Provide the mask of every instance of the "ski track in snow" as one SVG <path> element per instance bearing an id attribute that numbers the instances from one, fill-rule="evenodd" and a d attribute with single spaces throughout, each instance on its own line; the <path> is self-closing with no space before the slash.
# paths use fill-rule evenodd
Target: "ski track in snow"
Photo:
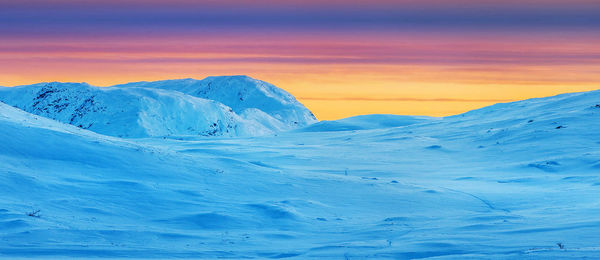
<path id="1" fill-rule="evenodd" d="M 306 128 L 259 137 L 221 138 L 188 137 L 177 139 L 148 138 L 126 139 L 106 136 L 32 115 L 0 102 L 0 257 L 10 259 L 33 258 L 242 258 L 352 259 L 375 258 L 412 259 L 418 258 L 441 259 L 572 259 L 600 257 L 600 110 L 600 92 L 596 91 L 498 105 L 447 118 L 418 118 L 398 117 L 393 126 L 385 125 L 393 116 L 359 118 L 321 123 Z"/>

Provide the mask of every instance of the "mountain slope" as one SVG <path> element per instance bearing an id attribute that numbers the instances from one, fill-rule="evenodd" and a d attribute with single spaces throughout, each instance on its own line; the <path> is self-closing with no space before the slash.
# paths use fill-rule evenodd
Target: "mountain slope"
<path id="1" fill-rule="evenodd" d="M 310 124 L 316 121 L 310 112 L 290 95 L 269 84 L 267 95 L 254 94 L 260 86 L 244 86 L 235 78 L 231 80 L 227 77 L 222 77 L 220 82 L 207 84 L 214 87 L 204 91 L 209 94 L 192 96 L 175 89 L 187 87 L 186 81 L 169 81 L 168 88 L 152 87 L 164 85 L 160 83 L 132 84 L 127 86 L 99 88 L 83 83 L 44 83 L 8 88 L 0 88 L 0 100 L 31 113 L 54 119 L 102 134 L 121 137 L 167 137 L 188 135 L 203 136 L 257 136 L 287 130 Z M 231 95 L 242 95 L 245 101 L 228 102 L 231 98 L 240 99 Z M 259 82 L 249 78 L 243 78 L 244 82 Z M 223 104 L 222 102 L 233 104 L 235 109 Z"/>
<path id="2" fill-rule="evenodd" d="M 311 124 L 317 122 L 313 114 L 301 104 L 290 94 L 283 90 L 278 88 L 273 85 L 263 81 L 257 80 L 247 76 L 216 76 L 214 77 L 208 77 L 202 80 L 189 79 L 148 82 L 139 82 L 113 86 L 118 88 L 129 87 L 135 87 L 156 88 L 174 90 L 197 97 L 217 101 L 231 107 L 237 114 L 254 113 L 251 111 L 257 109 L 282 122 L 287 126 L 294 128 Z"/>

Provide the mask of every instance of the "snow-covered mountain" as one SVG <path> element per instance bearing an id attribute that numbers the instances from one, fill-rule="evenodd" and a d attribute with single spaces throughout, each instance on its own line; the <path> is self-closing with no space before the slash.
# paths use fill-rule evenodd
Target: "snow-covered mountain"
<path id="1" fill-rule="evenodd" d="M 233 109 L 235 113 L 242 115 L 247 118 L 253 118 L 257 116 L 257 109 L 284 123 L 283 127 L 288 129 L 311 124 L 317 122 L 313 114 L 301 104 L 289 93 L 269 83 L 246 76 L 213 76 L 201 80 L 189 79 L 148 82 L 138 82 L 113 86 L 118 88 L 131 87 L 157 88 L 178 91 L 196 97 L 217 101 Z"/>
<path id="2" fill-rule="evenodd" d="M 44 83 L 8 88 L 0 88 L 0 101 L 14 106 L 28 112 L 57 120 L 102 134 L 121 137 L 168 137 L 188 135 L 213 136 L 257 136 L 301 127 L 317 122 L 313 114 L 288 93 L 270 84 L 243 76 L 210 77 L 204 80 L 175 80 L 154 82 L 134 83 L 104 88 L 95 87 L 84 83 Z"/>
<path id="3" fill-rule="evenodd" d="M 14 259 L 31 258 L 187 258 L 210 259 L 218 258 L 377 259 L 595 259 L 600 257 L 600 109 L 600 90 L 495 105 L 455 116 L 442 118 L 421 118 L 374 115 L 329 122 L 279 134 L 248 138 L 191 138 L 184 140 L 156 138 L 128 139 L 107 136 L 31 114 L 0 102 L 0 258 Z M 131 87 L 131 91 L 163 90 L 151 88 Z"/>

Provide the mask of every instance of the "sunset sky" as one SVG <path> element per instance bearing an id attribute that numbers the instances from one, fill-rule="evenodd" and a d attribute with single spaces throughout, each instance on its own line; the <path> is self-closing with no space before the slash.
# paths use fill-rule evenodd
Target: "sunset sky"
<path id="1" fill-rule="evenodd" d="M 455 114 L 495 103 L 569 92 L 600 89 L 600 1 L 594 0 L 509 0 L 497 1 L 475 0 L 374 0 L 286 1 L 264 0 L 245 1 L 137 0 L 72 1 L 32 0 L 0 0 L 0 86 L 10 86 L 49 81 L 87 82 L 94 85 L 105 86 L 133 81 L 185 78 L 202 78 L 212 75 L 248 75 L 274 84 L 292 93 L 322 120 L 335 119 L 361 114 L 384 113 L 440 116 Z"/>

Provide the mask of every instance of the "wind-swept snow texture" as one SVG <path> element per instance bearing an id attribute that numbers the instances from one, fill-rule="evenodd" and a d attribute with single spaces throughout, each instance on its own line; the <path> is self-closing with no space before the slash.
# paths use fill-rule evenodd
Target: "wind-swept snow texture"
<path id="1" fill-rule="evenodd" d="M 105 88 L 94 87 L 84 83 L 45 83 L 9 88 L 0 88 L 0 101 L 32 113 L 107 135 L 121 137 L 175 137 L 187 135 L 212 136 L 258 136 L 301 127 L 316 122 L 313 114 L 288 93 L 270 84 L 244 76 L 224 76 L 222 77 L 210 77 L 200 81 L 192 79 L 136 83 Z"/>
<path id="2" fill-rule="evenodd" d="M 497 105 L 446 118 L 423 118 L 370 116 L 337 121 L 358 130 L 344 130 L 333 124 L 329 130 L 327 124 L 261 137 L 164 139 L 160 138 L 126 139 L 110 137 L 33 115 L 0 103 L 0 256 L 8 259 L 21 258 L 210 258 L 364 259 L 369 258 L 414 259 L 593 259 L 600 258 L 600 92 L 594 91 Z M 385 125 L 395 117 L 394 126 Z"/>

